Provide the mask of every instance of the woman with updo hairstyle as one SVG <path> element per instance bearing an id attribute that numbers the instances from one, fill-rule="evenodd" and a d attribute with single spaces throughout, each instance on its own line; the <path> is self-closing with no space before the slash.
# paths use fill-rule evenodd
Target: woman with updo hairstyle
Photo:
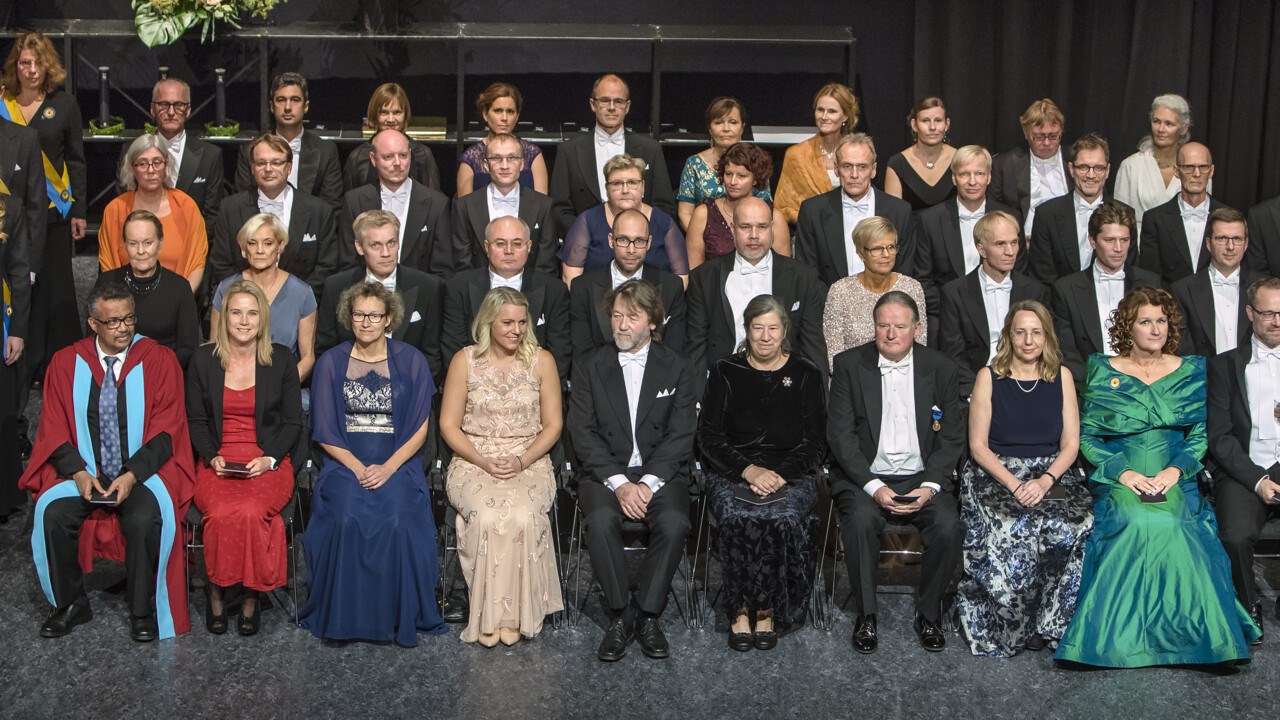
<path id="1" fill-rule="evenodd" d="M 734 213 L 739 202 L 746 197 L 763 197 L 762 193 L 766 192 L 773 168 L 773 160 L 768 152 L 753 143 L 738 143 L 725 150 L 716 167 L 716 174 L 723 191 L 719 196 L 708 198 L 694 209 L 689 219 L 686 246 L 690 269 L 717 257 L 734 252 L 735 246 L 732 224 Z M 778 210 L 773 209 L 773 251 L 783 255 L 791 256 L 791 239 L 786 220 Z"/>
<path id="2" fill-rule="evenodd" d="M 884 182 L 885 192 L 908 202 L 915 214 L 955 196 L 956 190 L 951 171 L 951 162 L 957 149 L 946 143 L 950 122 L 943 99 L 936 97 L 926 97 L 917 101 L 907 119 L 915 143 L 888 159 Z"/>
<path id="3" fill-rule="evenodd" d="M 523 98 L 517 87 L 504 82 L 496 82 L 487 87 L 476 99 L 475 106 L 485 123 L 487 130 L 486 137 L 466 149 L 460 157 L 457 175 L 457 197 L 461 198 L 471 192 L 485 188 L 491 181 L 487 166 L 488 146 L 496 136 L 506 134 L 515 135 L 518 121 L 523 109 Z M 546 161 L 538 147 L 533 143 L 520 139 L 523 167 L 519 179 L 520 186 L 529 188 L 546 195 L 549 182 Z"/>
<path id="4" fill-rule="evenodd" d="M 1181 313 L 1172 295 L 1165 290 L 1142 287 L 1128 292 L 1115 311 L 1109 340 L 1116 357 L 1094 354 L 1088 361 L 1081 428 L 1081 450 L 1092 469 L 1089 479 L 1095 525 L 1088 541 L 1076 612 L 1054 655 L 1061 662 L 1103 667 L 1138 667 L 1158 665 L 1206 665 L 1223 667 L 1249 661 L 1249 644 L 1262 633 L 1237 598 L 1231 579 L 1229 560 L 1218 537 L 1213 507 L 1200 493 L 1197 478 L 1207 446 L 1205 358 L 1198 356 L 1177 357 Z"/>
<path id="5" fill-rule="evenodd" d="M 380 85 L 372 94 L 367 109 L 364 127 L 371 137 L 384 130 L 393 129 L 406 134 L 410 148 L 410 160 L 409 177 L 435 190 L 440 191 L 440 180 L 438 167 L 430 150 L 427 145 L 407 136 L 412 118 L 410 102 L 405 90 L 398 83 L 390 82 Z M 376 184 L 379 179 L 371 161 L 372 139 L 361 142 L 349 155 L 344 164 L 343 174 L 344 192 L 366 184 Z"/>
<path id="6" fill-rule="evenodd" d="M 1115 182 L 1115 199 L 1132 206 L 1139 226 L 1144 212 L 1170 200 L 1181 191 L 1181 183 L 1175 171 L 1178 149 L 1191 139 L 1192 120 L 1190 106 L 1186 99 L 1179 95 L 1170 93 L 1157 96 L 1152 102 L 1149 115 L 1150 133 L 1139 142 L 1138 150 L 1120 163 Z M 1212 179 L 1206 189 L 1212 193 Z"/>
<path id="7" fill-rule="evenodd" d="M 706 112 L 707 131 L 711 142 L 709 147 L 689 157 L 682 171 L 676 196 L 678 216 L 681 225 L 687 232 L 694 210 L 707 201 L 722 196 L 725 192 L 720 164 L 726 150 L 741 142 L 747 122 L 746 110 L 736 98 L 721 96 L 711 101 Z M 770 168 L 760 187 L 753 188 L 753 195 L 772 203 L 772 194 L 769 187 L 772 172 L 772 162 L 770 158 Z"/>
<path id="8" fill-rule="evenodd" d="M 787 148 L 775 198 L 776 207 L 790 224 L 796 223 L 801 203 L 808 198 L 828 192 L 840 185 L 836 169 L 836 151 L 844 136 L 854 131 L 859 119 L 859 105 L 853 91 L 843 84 L 831 83 L 822 87 L 815 96 L 813 104 L 814 121 L 818 131 L 811 139 Z"/>

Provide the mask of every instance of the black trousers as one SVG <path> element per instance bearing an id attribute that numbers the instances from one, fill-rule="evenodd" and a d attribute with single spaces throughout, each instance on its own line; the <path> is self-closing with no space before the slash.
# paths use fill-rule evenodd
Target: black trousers
<path id="1" fill-rule="evenodd" d="M 1270 517 L 1280 514 L 1280 506 L 1268 505 L 1245 485 L 1220 474 L 1214 490 L 1219 537 L 1230 559 L 1233 582 L 1239 601 L 1249 609 L 1259 598 L 1253 566 L 1254 562 L 1254 546 L 1258 542 L 1263 526 Z"/>
<path id="2" fill-rule="evenodd" d="M 133 616 L 145 617 L 155 613 L 155 596 L 162 526 L 162 518 L 158 502 L 150 490 L 140 483 L 135 485 L 128 498 L 116 508 L 126 546 L 125 559 L 127 588 L 126 596 Z M 78 555 L 78 541 L 83 522 L 95 507 L 79 496 L 55 500 L 47 505 L 42 519 L 50 582 L 57 608 L 61 609 L 86 596 Z"/>
<path id="3" fill-rule="evenodd" d="M 19 431 L 26 433 L 28 424 L 24 414 L 29 397 L 28 390 L 34 380 L 43 377 L 48 362 L 54 353 L 82 338 L 85 333 L 85 326 L 80 320 L 72 261 L 74 250 L 69 219 L 48 224 L 41 272 L 32 288 L 30 321 L 22 359 L 17 363 L 21 374 L 18 398 L 18 415 Z"/>
<path id="4" fill-rule="evenodd" d="M 637 600 L 639 610 L 657 615 L 662 613 L 691 528 L 689 516 L 690 501 L 687 481 L 672 481 L 662 486 L 649 502 L 644 522 L 648 529 L 648 545 L 642 565 Z M 594 480 L 583 480 L 578 488 L 579 500 L 585 519 L 586 544 L 591 557 L 592 568 L 602 587 L 606 603 L 611 613 L 626 609 L 628 595 L 627 569 L 622 532 L 623 522 L 627 520 L 613 492 L 605 485 Z"/>
<path id="5" fill-rule="evenodd" d="M 921 584 L 917 593 L 916 609 L 919 614 L 934 622 L 940 622 L 941 601 L 962 557 L 963 530 L 954 496 L 946 492 L 938 493 L 917 513 L 904 516 L 891 515 L 860 487 L 849 485 L 832 497 L 837 508 L 848 570 L 858 614 L 875 614 L 877 578 L 880 548 L 880 535 L 891 516 L 897 522 L 910 523 L 920 531 L 925 549 L 923 558 Z M 904 494 L 918 487 L 921 481 L 920 475 L 881 479 L 897 494 Z"/>

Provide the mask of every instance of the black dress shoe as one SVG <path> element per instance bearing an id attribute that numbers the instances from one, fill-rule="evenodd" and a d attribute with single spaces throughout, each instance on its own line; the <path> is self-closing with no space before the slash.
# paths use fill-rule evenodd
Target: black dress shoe
<path id="1" fill-rule="evenodd" d="M 661 659 L 669 657 L 670 652 L 668 643 L 661 629 L 658 618 L 641 617 L 635 623 L 635 634 L 643 653 L 650 658 Z"/>
<path id="2" fill-rule="evenodd" d="M 32 443 L 26 433 L 19 433 L 17 440 L 20 457 L 24 461 L 29 460 L 33 449 Z"/>
<path id="3" fill-rule="evenodd" d="M 1250 615 L 1258 627 L 1260 631 L 1263 630 L 1263 619 L 1262 604 L 1260 601 L 1254 603 L 1250 611 Z M 1260 632 L 1259 636 L 1250 644 L 1255 646 L 1263 644 L 1263 636 Z"/>
<path id="4" fill-rule="evenodd" d="M 158 636 L 158 626 L 154 615 L 143 617 L 133 617 L 131 620 L 131 628 L 130 635 L 133 640 L 139 642 L 149 642 L 155 640 Z"/>
<path id="5" fill-rule="evenodd" d="M 80 601 L 74 602 L 66 607 L 52 612 L 41 626 L 40 635 L 46 638 L 55 638 L 67 635 L 77 625 L 89 622 L 94 616 L 86 598 Z"/>
<path id="6" fill-rule="evenodd" d="M 612 621 L 598 649 L 598 658 L 605 662 L 615 662 L 625 656 L 627 647 L 634 638 L 632 631 L 632 625 L 621 618 L 617 618 Z"/>
<path id="7" fill-rule="evenodd" d="M 465 597 L 457 594 L 446 597 L 441 607 L 441 613 L 443 621 L 450 624 L 458 624 L 468 622 L 469 609 Z"/>
<path id="8" fill-rule="evenodd" d="M 874 652 L 878 645 L 876 617 L 873 613 L 872 615 L 859 615 L 855 621 L 855 628 L 852 638 L 852 642 L 856 651 L 862 654 L 869 654 Z"/>
<path id="9" fill-rule="evenodd" d="M 941 652 L 945 646 L 945 636 L 940 626 L 936 623 L 917 614 L 915 620 L 915 630 L 924 649 L 931 652 Z"/>
<path id="10" fill-rule="evenodd" d="M 754 648 L 764 651 L 770 650 L 777 646 L 778 636 L 776 631 L 771 630 L 769 631 L 755 631 L 752 636 L 752 640 Z"/>
<path id="11" fill-rule="evenodd" d="M 735 651 L 744 652 L 750 651 L 753 646 L 753 634 L 749 632 L 745 633 L 739 633 L 730 631 L 728 639 L 729 647 Z"/>

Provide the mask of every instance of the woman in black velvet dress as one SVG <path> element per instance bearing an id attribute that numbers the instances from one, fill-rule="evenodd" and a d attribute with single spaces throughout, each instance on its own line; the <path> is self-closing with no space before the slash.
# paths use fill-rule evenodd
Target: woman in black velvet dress
<path id="1" fill-rule="evenodd" d="M 764 294 L 751 300 L 744 313 L 746 336 L 741 352 L 718 361 L 712 369 L 702 404 L 698 437 L 706 466 L 709 507 L 718 524 L 724 607 L 732 621 L 729 643 L 734 650 L 770 649 L 777 644 L 777 632 L 803 620 L 813 572 L 817 518 L 813 510 L 817 498 L 815 472 L 825 452 L 825 413 L 821 375 L 815 365 L 790 351 L 788 312 L 774 296 Z"/>

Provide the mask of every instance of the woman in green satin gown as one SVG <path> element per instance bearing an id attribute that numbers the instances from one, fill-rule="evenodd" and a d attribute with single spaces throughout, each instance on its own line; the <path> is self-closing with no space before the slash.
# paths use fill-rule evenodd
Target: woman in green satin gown
<path id="1" fill-rule="evenodd" d="M 1249 644 L 1260 632 L 1234 594 L 1228 559 L 1218 539 L 1213 509 L 1199 493 L 1196 479 L 1207 446 L 1205 360 L 1201 356 L 1176 357 L 1180 312 L 1170 293 L 1160 289 L 1136 288 L 1123 299 L 1114 315 L 1109 340 L 1118 357 L 1096 354 L 1089 358 L 1081 430 L 1081 452 L 1094 468 L 1089 483 L 1094 499 L 1095 528 L 1088 542 L 1076 613 L 1055 654 L 1056 660 L 1105 667 L 1139 667 L 1157 665 L 1217 665 L 1249 662 Z"/>

